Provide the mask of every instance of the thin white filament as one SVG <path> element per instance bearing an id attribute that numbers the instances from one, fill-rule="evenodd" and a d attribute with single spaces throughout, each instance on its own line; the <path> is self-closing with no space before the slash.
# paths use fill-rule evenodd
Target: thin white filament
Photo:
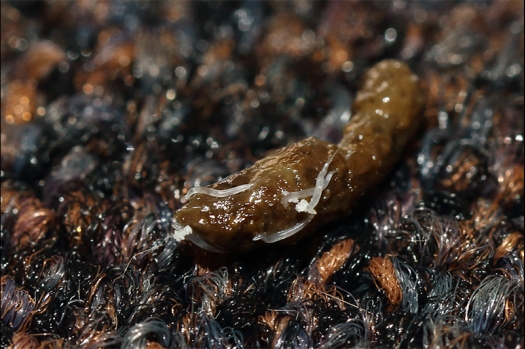
<path id="1" fill-rule="evenodd" d="M 334 157 L 337 152 L 337 150 L 324 165 L 322 170 L 321 170 L 316 178 L 316 183 L 315 187 L 302 190 L 290 193 L 286 193 L 283 197 L 282 202 L 285 208 L 287 208 L 289 202 L 299 203 L 295 207 L 298 212 L 307 212 L 311 214 L 316 214 L 315 208 L 319 201 L 324 190 L 328 185 L 333 175 L 337 171 L 335 170 L 327 174 L 328 168 Z M 303 198 L 311 197 L 310 203 Z M 300 202 L 299 199 L 303 199 Z"/>
<path id="2" fill-rule="evenodd" d="M 184 226 L 175 219 L 172 222 L 172 226 L 174 229 L 173 237 L 179 244 L 182 240 L 186 239 L 203 249 L 212 252 L 221 253 L 225 252 L 212 246 L 199 237 L 198 235 L 194 234 L 192 229 L 189 225 Z"/>
<path id="3" fill-rule="evenodd" d="M 269 235 L 265 233 L 259 234 L 254 237 L 253 241 L 261 240 L 267 243 L 273 243 L 287 238 L 293 235 L 301 230 L 313 219 L 314 215 L 309 215 L 306 219 L 300 222 L 289 228 L 279 231 L 276 233 Z"/>
<path id="4" fill-rule="evenodd" d="M 312 214 L 316 214 L 317 213 L 314 208 L 318 203 L 320 199 L 321 195 L 323 191 L 328 185 L 334 173 L 338 171 L 334 170 L 329 173 L 324 179 L 324 181 L 321 188 L 317 187 L 315 188 L 314 193 L 310 202 L 310 203 L 306 202 L 306 200 L 301 200 L 304 201 L 303 205 L 306 204 L 305 210 L 301 211 L 298 209 L 300 209 L 299 204 L 295 207 L 298 212 L 307 212 Z"/>
<path id="5" fill-rule="evenodd" d="M 307 207 L 307 211 L 311 213 L 315 214 L 315 207 L 318 203 L 320 199 L 325 184 L 327 185 L 331 178 L 331 175 L 327 176 L 328 168 L 335 155 L 338 152 L 334 152 L 334 153 L 330 158 L 325 164 L 316 179 L 316 184 L 315 188 L 314 193 L 310 202 Z"/>
<path id="6" fill-rule="evenodd" d="M 306 189 L 290 193 L 286 192 L 282 199 L 282 202 L 286 209 L 288 206 L 288 202 L 297 203 L 301 199 L 313 196 L 315 188 L 314 187 Z"/>
<path id="7" fill-rule="evenodd" d="M 193 234 L 186 235 L 186 238 L 193 243 L 201 248 L 210 252 L 220 253 L 224 253 L 224 251 L 219 249 L 212 246 L 197 235 L 192 233 Z"/>
<path id="8" fill-rule="evenodd" d="M 298 203 L 300 199 L 308 198 L 313 196 L 316 189 L 315 187 L 314 187 L 290 193 L 286 192 L 282 199 L 283 205 L 287 208 L 289 202 Z M 324 178 L 322 190 L 326 189 L 333 175 L 336 171 L 332 171 Z"/>
<path id="9" fill-rule="evenodd" d="M 221 198 L 230 196 L 236 194 L 240 193 L 249 189 L 253 186 L 253 183 L 248 183 L 231 188 L 222 190 L 215 189 L 204 187 L 194 187 L 189 190 L 184 199 L 186 201 L 193 196 L 197 194 L 203 194 L 215 197 L 219 197 Z"/>

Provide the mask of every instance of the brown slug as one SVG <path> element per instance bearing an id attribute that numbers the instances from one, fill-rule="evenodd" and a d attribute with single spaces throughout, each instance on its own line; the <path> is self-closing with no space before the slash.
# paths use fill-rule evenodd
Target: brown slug
<path id="1" fill-rule="evenodd" d="M 413 138 L 417 129 L 424 100 L 416 78 L 405 63 L 393 60 L 385 60 L 372 67 L 365 75 L 362 86 L 353 105 L 352 117 L 344 129 L 343 139 L 336 145 L 311 137 L 277 150 L 247 168 L 205 188 L 195 187 L 188 192 L 186 205 L 175 213 L 175 238 L 179 241 L 186 238 L 207 250 L 217 252 L 245 251 L 269 243 L 277 242 L 292 244 L 313 233 L 315 229 L 346 214 L 359 198 L 370 188 L 379 183 L 395 164 L 408 141 Z"/>

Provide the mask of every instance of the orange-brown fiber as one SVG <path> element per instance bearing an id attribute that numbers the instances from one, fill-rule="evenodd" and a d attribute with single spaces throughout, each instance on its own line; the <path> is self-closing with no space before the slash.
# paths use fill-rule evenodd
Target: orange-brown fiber
<path id="1" fill-rule="evenodd" d="M 323 253 L 321 257 L 317 261 L 315 266 L 323 283 L 327 282 L 333 274 L 335 272 L 340 268 L 341 268 L 348 258 L 355 252 L 359 249 L 355 244 L 353 239 L 346 239 L 334 245 L 330 250 Z"/>
<path id="2" fill-rule="evenodd" d="M 524 240 L 523 234 L 517 232 L 513 232 L 504 238 L 500 245 L 496 249 L 493 259 L 495 263 L 501 258 L 510 254 L 513 250 L 517 250 L 519 255 L 520 253 L 523 260 Z"/>
<path id="3" fill-rule="evenodd" d="M 390 258 L 388 257 L 376 257 L 371 260 L 369 265 L 368 270 L 372 275 L 374 282 L 378 288 L 383 290 L 391 305 L 390 304 L 389 310 L 391 311 L 402 302 L 402 291 L 395 274 L 394 266 Z"/>
<path id="4" fill-rule="evenodd" d="M 46 235 L 46 234 L 53 225 L 55 220 L 55 214 L 49 209 L 45 208 L 41 201 L 28 192 L 20 191 L 16 189 L 12 186 L 10 181 L 4 181 L 1 187 L 1 211 L 5 213 L 11 209 L 16 212 L 16 221 L 4 223 L 13 225 L 13 232 L 10 238 L 11 246 L 23 247 L 30 243 L 35 243 Z"/>
<path id="5" fill-rule="evenodd" d="M 250 189 L 227 197 L 218 197 L 202 194 L 191 197 L 186 205 L 175 213 L 179 224 L 190 227 L 194 233 L 212 247 L 225 252 L 247 250 L 266 244 L 262 241 L 252 241 L 259 234 L 271 236 L 308 219 L 312 220 L 299 231 L 279 242 L 286 244 L 292 244 L 313 233 L 315 229 L 348 213 L 357 200 L 369 189 L 380 182 L 398 160 L 407 142 L 413 138 L 419 125 L 420 115 L 424 102 L 417 78 L 403 62 L 387 59 L 375 65 L 364 75 L 362 87 L 358 93 L 354 105 L 351 119 L 344 129 L 343 140 L 337 145 L 311 137 L 277 150 L 257 162 L 252 166 L 213 184 L 210 188 L 222 190 L 248 184 L 252 185 Z M 283 206 L 283 198 L 286 194 L 315 187 L 317 175 L 330 160 L 328 172 L 335 171 L 315 208 L 316 214 L 312 217 L 308 213 L 297 210 L 294 204 Z"/>
<path id="6" fill-rule="evenodd" d="M 264 324 L 266 324 L 274 333 L 273 340 L 270 347 L 276 347 L 277 341 L 281 334 L 286 328 L 292 317 L 286 315 L 280 316 L 275 310 L 271 310 L 262 315 L 259 316 L 259 321 Z M 269 337 L 264 339 L 270 339 Z"/>

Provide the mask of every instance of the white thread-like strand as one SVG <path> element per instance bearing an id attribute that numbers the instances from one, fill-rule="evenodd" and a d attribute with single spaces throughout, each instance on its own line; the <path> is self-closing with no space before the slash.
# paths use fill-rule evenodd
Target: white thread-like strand
<path id="1" fill-rule="evenodd" d="M 224 253 L 224 251 L 216 248 L 212 246 L 202 239 L 197 235 L 192 233 L 192 234 L 187 235 L 186 238 L 193 243 L 201 248 L 210 252 L 220 253 Z"/>
<path id="2" fill-rule="evenodd" d="M 261 240 L 267 243 L 273 243 L 287 238 L 293 235 L 303 229 L 314 217 L 314 215 L 309 215 L 306 219 L 300 222 L 289 228 L 285 229 L 273 234 L 269 235 L 265 233 L 256 235 L 252 240 L 255 241 Z"/>
<path id="3" fill-rule="evenodd" d="M 221 198 L 230 196 L 250 189 L 253 185 L 252 183 L 248 183 L 231 188 L 222 190 L 215 189 L 204 187 L 194 187 L 189 190 L 184 199 L 186 201 L 193 196 L 197 194 L 203 194 L 215 197 L 221 197 Z"/>
<path id="4" fill-rule="evenodd" d="M 334 152 L 334 153 L 323 167 L 323 168 L 319 174 L 316 179 L 316 184 L 315 188 L 314 193 L 310 202 L 307 207 L 307 212 L 314 214 L 316 213 L 314 209 L 318 203 L 321 197 L 324 185 L 328 183 L 331 178 L 325 178 L 328 170 L 328 168 L 335 155 L 338 152 Z"/>
<path id="5" fill-rule="evenodd" d="M 324 190 L 328 185 L 333 175 L 337 171 L 335 170 L 327 174 L 328 168 L 334 157 L 337 152 L 337 150 L 324 165 L 322 170 L 319 173 L 316 179 L 316 183 L 315 187 L 302 190 L 290 193 L 285 193 L 282 199 L 283 206 L 287 208 L 289 202 L 298 203 L 295 208 L 299 212 L 307 212 L 311 214 L 316 214 L 315 208 L 319 201 Z M 304 199 L 311 196 L 310 202 L 308 202 Z M 299 199 L 303 199 L 300 202 Z"/>
<path id="6" fill-rule="evenodd" d="M 198 235 L 194 234 L 190 226 L 184 226 L 175 219 L 172 223 L 174 230 L 173 237 L 179 244 L 182 240 L 186 239 L 190 241 L 201 248 L 210 252 L 223 253 L 224 251 L 218 249 L 212 246 L 200 238 Z"/>
<path id="7" fill-rule="evenodd" d="M 306 189 L 303 190 L 290 193 L 285 191 L 282 199 L 282 203 L 286 209 L 288 207 L 288 203 L 290 202 L 294 203 L 298 203 L 300 198 L 301 199 L 313 196 L 314 191 L 314 187 Z"/>
<path id="8" fill-rule="evenodd" d="M 290 193 L 285 191 L 282 200 L 282 204 L 287 208 L 289 202 L 294 203 L 298 203 L 300 199 L 308 198 L 313 196 L 316 188 L 310 188 Z M 333 170 L 325 178 L 323 182 L 323 186 L 322 190 L 326 189 L 333 175 L 337 171 Z"/>
<path id="9" fill-rule="evenodd" d="M 253 241 L 261 240 L 267 243 L 273 243 L 287 238 L 292 236 L 303 229 L 306 225 L 310 223 L 316 214 L 315 207 L 319 202 L 323 191 L 328 185 L 333 175 L 338 171 L 334 170 L 327 174 L 328 168 L 334 157 L 337 152 L 336 150 L 324 165 L 316 178 L 316 183 L 315 187 L 302 190 L 290 193 L 285 193 L 282 200 L 283 205 L 287 208 L 288 202 L 292 202 L 297 203 L 296 208 L 297 212 L 305 212 L 310 213 L 308 217 L 302 221 L 288 228 L 269 235 L 265 233 L 259 234 L 254 237 Z M 184 198 L 186 200 L 197 194 L 203 194 L 216 197 L 225 197 L 239 193 L 249 189 L 254 185 L 251 183 L 223 190 L 219 190 L 205 187 L 194 187 L 190 189 Z M 182 227 L 177 221 L 174 222 L 175 232 L 174 236 L 177 241 L 181 241 L 186 238 L 203 249 L 213 252 L 224 252 L 213 247 L 203 240 L 197 235 L 192 233 L 191 227 L 187 226 Z M 305 200 L 305 198 L 311 197 L 310 203 Z"/>
<path id="10" fill-rule="evenodd" d="M 305 200 L 300 200 L 303 202 L 301 206 L 298 203 L 296 206 L 296 210 L 299 212 L 307 212 L 311 214 L 315 214 L 317 213 L 314 208 L 318 203 L 320 199 L 321 195 L 324 190 L 328 185 L 334 173 L 338 171 L 335 170 L 333 171 L 332 171 L 325 177 L 321 188 L 316 187 L 310 203 L 309 203 Z"/>

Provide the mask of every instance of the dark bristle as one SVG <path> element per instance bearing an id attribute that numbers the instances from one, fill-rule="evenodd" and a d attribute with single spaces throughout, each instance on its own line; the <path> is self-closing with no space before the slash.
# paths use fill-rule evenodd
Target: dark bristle
<path id="1" fill-rule="evenodd" d="M 517 1 L 436 2 L 386 1 L 325 2 L 295 0 L 279 2 L 233 1 L 129 1 L 53 2 L 1 1 L 1 178 L 0 263 L 1 275 L 0 346 L 10 348 L 517 348 L 524 348 L 525 285 L 524 276 L 524 95 L 523 2 Z M 176 236 L 176 219 L 190 187 L 207 186 L 249 167 L 271 151 L 312 136 L 333 144 L 340 141 L 360 94 L 362 77 L 373 65 L 384 59 L 404 60 L 418 78 L 426 100 L 419 132 L 384 179 L 337 219 L 319 227 L 315 234 L 292 245 L 271 244 L 258 250 L 221 254 L 210 252 Z M 337 198 L 332 193 L 320 201 Z M 354 182 L 344 184 L 353 191 Z"/>

